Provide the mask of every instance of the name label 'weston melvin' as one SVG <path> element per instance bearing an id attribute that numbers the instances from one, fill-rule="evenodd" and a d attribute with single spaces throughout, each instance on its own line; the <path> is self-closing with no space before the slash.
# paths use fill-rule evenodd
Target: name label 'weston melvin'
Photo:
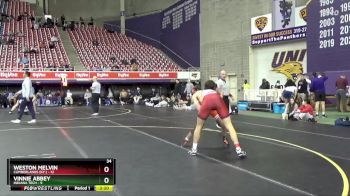
<path id="1" fill-rule="evenodd" d="M 46 170 L 50 171 L 54 170 L 58 170 L 58 165 L 14 165 L 13 167 L 14 171 L 24 171 L 41 170 Z"/>

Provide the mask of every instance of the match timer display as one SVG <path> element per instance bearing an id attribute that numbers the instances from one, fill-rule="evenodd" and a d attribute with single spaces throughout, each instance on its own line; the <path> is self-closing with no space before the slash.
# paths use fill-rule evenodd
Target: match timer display
<path id="1" fill-rule="evenodd" d="M 12 191 L 113 191 L 115 183 L 115 159 L 110 158 L 104 159 L 16 159 L 7 159 L 7 183 L 10 187 Z"/>

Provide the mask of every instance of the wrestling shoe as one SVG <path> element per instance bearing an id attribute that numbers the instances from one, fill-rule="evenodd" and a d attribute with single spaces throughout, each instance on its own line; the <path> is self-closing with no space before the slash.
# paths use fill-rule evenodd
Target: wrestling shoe
<path id="1" fill-rule="evenodd" d="M 189 151 L 187 152 L 192 156 L 196 156 L 197 154 L 197 150 L 192 149 Z"/>
<path id="2" fill-rule="evenodd" d="M 243 159 L 246 158 L 247 155 L 245 151 L 244 151 L 239 148 L 240 149 L 236 149 L 236 152 L 239 159 Z"/>
<path id="3" fill-rule="evenodd" d="M 26 122 L 29 124 L 35 124 L 36 123 L 36 119 L 31 119 L 33 120 Z"/>
<path id="4" fill-rule="evenodd" d="M 11 122 L 17 124 L 21 123 L 21 120 L 17 119 L 15 120 L 11 120 Z"/>
<path id="5" fill-rule="evenodd" d="M 216 122 L 216 127 L 219 129 L 223 128 L 217 123 Z"/>

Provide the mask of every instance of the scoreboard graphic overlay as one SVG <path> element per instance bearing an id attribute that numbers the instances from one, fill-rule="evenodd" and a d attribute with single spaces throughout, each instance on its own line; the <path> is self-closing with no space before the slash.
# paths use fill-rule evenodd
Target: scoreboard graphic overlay
<path id="1" fill-rule="evenodd" d="M 308 19 L 307 25 L 308 29 L 307 36 L 308 60 L 308 72 L 314 72 L 322 70 L 327 71 L 333 71 L 350 70 L 350 0 L 312 0 L 308 7 Z"/>
<path id="2" fill-rule="evenodd" d="M 7 159 L 7 183 L 12 191 L 113 191 L 115 183 L 115 159 L 110 158 L 102 159 L 16 159 Z"/>

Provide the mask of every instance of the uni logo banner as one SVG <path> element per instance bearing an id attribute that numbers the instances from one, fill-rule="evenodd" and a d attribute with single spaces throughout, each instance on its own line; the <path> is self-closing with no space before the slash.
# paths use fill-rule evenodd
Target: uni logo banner
<path id="1" fill-rule="evenodd" d="M 306 49 L 301 49 L 303 50 L 285 51 L 277 52 L 275 53 L 271 64 L 272 70 L 278 73 L 280 73 L 284 75 L 289 79 L 293 79 L 298 75 L 303 73 L 304 71 L 303 66 L 303 62 L 306 55 Z"/>

